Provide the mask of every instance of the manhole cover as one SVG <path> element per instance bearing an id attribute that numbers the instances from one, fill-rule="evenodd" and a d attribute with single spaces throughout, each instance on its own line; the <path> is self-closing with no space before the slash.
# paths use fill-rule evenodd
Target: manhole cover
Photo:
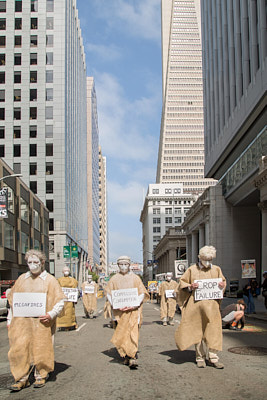
<path id="1" fill-rule="evenodd" d="M 241 346 L 243 347 L 233 347 L 228 349 L 228 351 L 234 353 L 234 354 L 247 355 L 258 356 L 262 356 L 267 355 L 267 348 L 261 347 L 245 346 Z"/>
<path id="2" fill-rule="evenodd" d="M 0 375 L 0 390 L 6 389 L 10 389 L 8 388 L 10 387 L 13 382 L 14 384 L 14 379 L 12 375 L 7 373 L 8 374 L 4 374 Z"/>

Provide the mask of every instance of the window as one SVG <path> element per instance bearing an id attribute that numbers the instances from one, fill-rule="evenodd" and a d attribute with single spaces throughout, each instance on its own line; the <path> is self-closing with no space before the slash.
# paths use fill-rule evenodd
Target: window
<path id="1" fill-rule="evenodd" d="M 160 208 L 153 208 L 153 214 L 155 215 L 156 214 L 160 214 Z"/>
<path id="2" fill-rule="evenodd" d="M 15 174 L 20 174 L 21 172 L 21 163 L 13 163 L 13 170 Z"/>
<path id="3" fill-rule="evenodd" d="M 172 190 L 170 189 L 165 189 L 165 194 L 171 194 L 172 192 Z"/>
<path id="4" fill-rule="evenodd" d="M 52 231 L 54 230 L 54 220 L 55 219 L 51 218 L 49 220 L 49 230 Z"/>
<path id="5" fill-rule="evenodd" d="M 30 101 L 37 101 L 37 89 L 30 89 Z"/>
<path id="6" fill-rule="evenodd" d="M 172 208 L 165 208 L 165 214 L 172 214 Z"/>
<path id="7" fill-rule="evenodd" d="M 0 12 L 6 12 L 6 1 L 0 1 Z"/>
<path id="8" fill-rule="evenodd" d="M 47 52 L 46 55 L 46 65 L 53 65 L 53 52 Z"/>
<path id="9" fill-rule="evenodd" d="M 175 217 L 175 224 L 181 224 L 182 222 L 182 218 L 180 217 Z"/>
<path id="10" fill-rule="evenodd" d="M 4 102 L 5 100 L 5 90 L 0 90 L 0 102 Z"/>
<path id="11" fill-rule="evenodd" d="M 22 43 L 22 37 L 20 36 L 15 36 L 14 39 L 14 46 L 17 47 L 21 47 Z"/>
<path id="12" fill-rule="evenodd" d="M 53 156 L 53 144 L 46 144 L 46 156 Z"/>
<path id="13" fill-rule="evenodd" d="M 0 157 L 5 157 L 5 146 L 4 145 L 0 145 Z"/>
<path id="14" fill-rule="evenodd" d="M 37 83 L 37 71 L 30 71 L 30 83 Z"/>
<path id="15" fill-rule="evenodd" d="M 181 193 L 181 189 L 180 188 L 178 189 L 174 189 L 174 193 Z"/>
<path id="16" fill-rule="evenodd" d="M 49 211 L 49 212 L 53 212 L 54 210 L 53 204 L 53 200 L 46 200 L 46 206 Z"/>
<path id="17" fill-rule="evenodd" d="M 31 53 L 30 56 L 30 65 L 37 65 L 37 53 Z"/>
<path id="18" fill-rule="evenodd" d="M 153 224 L 160 224 L 160 218 L 153 218 Z"/>
<path id="19" fill-rule="evenodd" d="M 166 224 L 171 223 L 172 223 L 172 217 L 165 217 L 165 222 Z"/>
<path id="20" fill-rule="evenodd" d="M 34 227 L 35 229 L 40 230 L 40 217 L 39 213 L 35 210 L 33 210 Z M 35 242 L 35 247 L 36 245 L 36 244 Z M 36 243 L 37 241 L 35 240 Z"/>
<path id="21" fill-rule="evenodd" d="M 30 38 L 30 46 L 32 47 L 36 47 L 38 44 L 38 36 L 36 35 L 31 35 Z"/>
<path id="22" fill-rule="evenodd" d="M 46 83 L 53 83 L 53 70 L 47 70 L 46 73 Z"/>
<path id="23" fill-rule="evenodd" d="M 46 20 L 46 28 L 47 30 L 51 30 L 54 29 L 54 18 L 52 17 L 47 17 Z"/>
<path id="24" fill-rule="evenodd" d="M 0 74 L 0 84 L 4 84 L 5 82 L 5 72 L 1 71 Z"/>
<path id="25" fill-rule="evenodd" d="M 53 125 L 46 125 L 45 128 L 45 137 L 48 138 L 52 138 L 53 136 Z"/>
<path id="26" fill-rule="evenodd" d="M 45 110 L 45 118 L 48 119 L 53 119 L 53 107 L 49 106 L 47 106 Z"/>
<path id="27" fill-rule="evenodd" d="M 37 156 L 37 144 L 30 144 L 30 156 Z"/>
<path id="28" fill-rule="evenodd" d="M 5 54 L 0 54 L 0 65 L 5 65 Z"/>
<path id="29" fill-rule="evenodd" d="M 53 88 L 47 88 L 46 91 L 46 101 L 53 101 Z"/>
<path id="30" fill-rule="evenodd" d="M 37 12 L 38 10 L 38 0 L 31 0 L 31 12 Z"/>
<path id="31" fill-rule="evenodd" d="M 29 206 L 27 202 L 21 197 L 20 200 L 20 207 L 21 219 L 28 223 L 29 219 Z"/>
<path id="32" fill-rule="evenodd" d="M 5 108 L 0 108 L 0 120 L 5 120 Z"/>
<path id="33" fill-rule="evenodd" d="M 37 107 L 30 107 L 30 118 L 31 120 L 35 119 L 33 120 L 37 119 Z"/>
<path id="34" fill-rule="evenodd" d="M 21 100 L 21 89 L 14 89 L 14 102 L 22 101 Z"/>
<path id="35" fill-rule="evenodd" d="M 0 126 L 0 139 L 4 139 L 5 137 L 5 127 L 4 126 Z"/>
<path id="36" fill-rule="evenodd" d="M 155 194 L 159 194 L 159 189 L 152 189 L 152 193 Z"/>
<path id="37" fill-rule="evenodd" d="M 14 120 L 20 120 L 21 118 L 21 108 L 17 107 L 18 108 L 14 108 Z"/>
<path id="38" fill-rule="evenodd" d="M 14 126 L 13 131 L 13 135 L 14 139 L 18 139 L 21 138 L 21 127 L 19 126 Z"/>
<path id="39" fill-rule="evenodd" d="M 33 125 L 31 127 L 30 125 L 29 134 L 30 138 L 36 138 L 37 136 L 37 126 Z"/>
<path id="40" fill-rule="evenodd" d="M 9 224 L 6 222 L 4 222 L 4 247 L 8 248 L 12 250 L 14 250 L 14 227 Z"/>
<path id="41" fill-rule="evenodd" d="M 14 65 L 21 65 L 21 54 L 19 53 L 16 54 L 15 52 L 14 57 Z"/>
<path id="42" fill-rule="evenodd" d="M 0 18 L 0 30 L 6 30 L 6 19 L 4 18 Z"/>
<path id="43" fill-rule="evenodd" d="M 19 144 L 15 144 L 13 147 L 13 156 L 16 157 L 20 157 L 21 155 L 21 145 Z"/>
<path id="44" fill-rule="evenodd" d="M 29 166 L 29 174 L 32 175 L 37 175 L 37 163 L 30 163 Z"/>
<path id="45" fill-rule="evenodd" d="M 53 163 L 51 162 L 47 162 L 46 165 L 46 175 L 53 175 Z"/>
<path id="46" fill-rule="evenodd" d="M 15 12 L 22 12 L 22 0 L 15 0 Z"/>
<path id="47" fill-rule="evenodd" d="M 35 195 L 37 192 L 37 182 L 35 181 L 31 181 L 30 184 L 30 189 Z"/>
<path id="48" fill-rule="evenodd" d="M 49 12 L 53 12 L 54 10 L 54 0 L 47 0 L 46 3 L 46 11 Z"/>
<path id="49" fill-rule="evenodd" d="M 22 18 L 15 18 L 15 21 L 14 26 L 15 30 L 21 30 L 22 28 Z"/>
<path id="50" fill-rule="evenodd" d="M 153 227 L 153 233 L 160 233 L 161 229 L 160 227 Z"/>
<path id="51" fill-rule="evenodd" d="M 174 213 L 180 215 L 181 213 L 181 208 L 175 208 L 174 211 Z"/>
<path id="52" fill-rule="evenodd" d="M 29 238 L 27 234 L 21 231 L 21 253 L 24 254 L 29 250 Z"/>
<path id="53" fill-rule="evenodd" d="M 21 71 L 14 71 L 14 83 L 21 83 Z"/>
<path id="54" fill-rule="evenodd" d="M 38 18 L 31 18 L 31 29 L 38 29 Z"/>
<path id="55" fill-rule="evenodd" d="M 54 36 L 52 35 L 46 35 L 46 46 L 49 47 L 53 47 L 54 41 Z"/>
<path id="56" fill-rule="evenodd" d="M 50 194 L 53 193 L 53 181 L 46 181 L 46 194 Z"/>
<path id="57" fill-rule="evenodd" d="M 0 47 L 5 47 L 6 43 L 6 37 L 4 36 L 0 36 Z"/>

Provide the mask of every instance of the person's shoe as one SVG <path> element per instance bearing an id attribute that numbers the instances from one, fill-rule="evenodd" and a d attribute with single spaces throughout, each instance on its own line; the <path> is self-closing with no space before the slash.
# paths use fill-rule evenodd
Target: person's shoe
<path id="1" fill-rule="evenodd" d="M 138 363 L 136 359 L 134 358 L 130 358 L 129 361 L 129 365 L 130 369 L 136 369 L 138 367 Z"/>
<path id="2" fill-rule="evenodd" d="M 169 321 L 169 325 L 173 326 L 174 324 L 173 319 L 170 319 Z"/>
<path id="3" fill-rule="evenodd" d="M 10 388 L 11 391 L 18 391 L 22 390 L 22 389 L 30 386 L 30 382 L 27 380 L 25 381 L 18 381 L 11 385 Z"/>
<path id="4" fill-rule="evenodd" d="M 112 321 L 113 329 L 116 329 L 117 325 L 117 321 L 114 320 Z"/>
<path id="5" fill-rule="evenodd" d="M 208 365 L 213 367 L 217 369 L 224 369 L 224 365 L 220 362 L 218 361 L 214 363 L 210 361 L 209 361 Z"/>
<path id="6" fill-rule="evenodd" d="M 205 368 L 206 367 L 206 363 L 205 360 L 198 360 L 197 363 L 197 367 L 200 368 Z"/>
<path id="7" fill-rule="evenodd" d="M 46 382 L 46 379 L 44 378 L 37 378 L 34 383 L 33 386 L 35 388 L 41 388 L 41 387 L 45 386 Z"/>
<path id="8" fill-rule="evenodd" d="M 126 356 L 123 361 L 123 365 L 125 365 L 129 366 L 129 364 L 130 358 L 127 356 Z"/>
<path id="9" fill-rule="evenodd" d="M 167 326 L 167 322 L 165 321 L 163 321 L 163 326 Z"/>
<path id="10" fill-rule="evenodd" d="M 237 330 L 239 329 L 235 326 L 230 326 L 229 329 L 232 330 Z"/>

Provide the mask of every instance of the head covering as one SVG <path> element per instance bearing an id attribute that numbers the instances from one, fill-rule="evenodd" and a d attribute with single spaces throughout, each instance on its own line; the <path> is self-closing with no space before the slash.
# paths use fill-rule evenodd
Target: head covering
<path id="1" fill-rule="evenodd" d="M 207 261 L 207 260 L 211 260 L 216 257 L 216 248 L 213 246 L 203 246 L 199 251 L 199 259 L 201 259 Z"/>
<path id="2" fill-rule="evenodd" d="M 126 263 L 130 265 L 131 263 L 130 257 L 126 256 L 120 256 L 117 260 L 117 264 L 122 263 Z"/>
<path id="3" fill-rule="evenodd" d="M 70 268 L 68 266 L 64 266 L 62 270 L 62 273 L 64 273 L 64 271 L 68 270 L 70 273 Z"/>
<path id="4" fill-rule="evenodd" d="M 166 275 L 171 276 L 173 276 L 173 272 L 167 272 Z"/>

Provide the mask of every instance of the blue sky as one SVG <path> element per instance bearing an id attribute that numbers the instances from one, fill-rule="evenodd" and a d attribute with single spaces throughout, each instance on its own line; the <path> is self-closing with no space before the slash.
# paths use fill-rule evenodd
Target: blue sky
<path id="1" fill-rule="evenodd" d="M 148 183 L 155 183 L 159 140 L 162 99 L 161 50 L 161 27 L 160 0 L 77 0 L 77 5 L 86 55 L 87 75 L 94 77 L 97 96 L 100 144 L 102 148 L 103 155 L 107 157 L 108 220 L 109 228 L 109 249 L 110 261 L 116 261 L 119 255 L 126 254 L 134 261 L 142 262 L 142 228 L 139 220 Z"/>

